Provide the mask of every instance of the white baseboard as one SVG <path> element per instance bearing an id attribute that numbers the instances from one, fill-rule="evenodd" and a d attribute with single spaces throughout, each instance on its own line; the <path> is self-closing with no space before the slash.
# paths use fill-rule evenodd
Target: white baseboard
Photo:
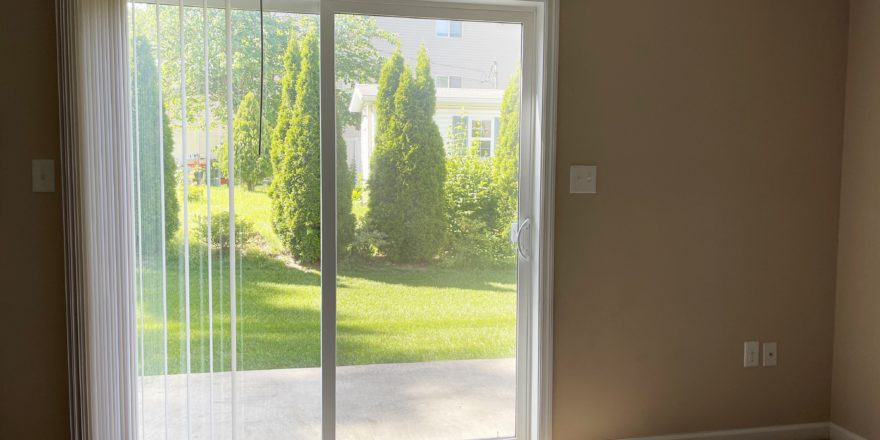
<path id="1" fill-rule="evenodd" d="M 836 424 L 832 423 L 830 425 L 830 440 L 866 440 L 865 438 L 858 435 Z"/>
<path id="2" fill-rule="evenodd" d="M 668 435 L 622 439 L 623 440 L 820 440 L 829 438 L 830 424 L 826 422 L 821 423 L 799 424 L 719 431 L 710 431 Z M 854 437 L 840 437 L 835 440 L 866 440 L 856 436 Z"/>

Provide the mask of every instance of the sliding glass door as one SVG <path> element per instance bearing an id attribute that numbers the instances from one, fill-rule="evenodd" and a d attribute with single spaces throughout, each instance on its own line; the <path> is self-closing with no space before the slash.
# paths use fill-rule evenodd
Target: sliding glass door
<path id="1" fill-rule="evenodd" d="M 339 165 L 337 173 L 336 412 L 336 438 L 431 439 L 509 438 L 516 434 L 517 256 L 511 233 L 518 221 L 518 170 L 522 41 L 522 24 L 350 14 L 335 15 L 335 34 L 337 159 L 346 158 L 348 166 Z M 354 30 L 367 23 L 387 38 L 369 42 L 381 59 L 368 82 L 349 77 L 350 58 L 362 48 Z"/>
<path id="2" fill-rule="evenodd" d="M 131 3 L 129 20 L 135 216 L 139 436 L 144 439 L 446 439 L 525 438 L 529 436 L 534 263 L 530 259 L 535 141 L 535 10 L 533 6 L 482 6 L 424 2 L 310 1 L 250 1 L 175 0 Z"/>

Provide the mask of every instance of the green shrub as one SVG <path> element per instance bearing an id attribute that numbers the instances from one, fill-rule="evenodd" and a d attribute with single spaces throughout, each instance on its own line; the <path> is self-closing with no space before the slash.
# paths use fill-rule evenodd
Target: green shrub
<path id="1" fill-rule="evenodd" d="M 365 194 L 364 184 L 358 183 L 353 187 L 352 194 L 352 200 L 355 201 L 362 201 Z"/>
<path id="2" fill-rule="evenodd" d="M 498 233 L 499 217 L 498 209 L 500 197 L 493 182 L 493 159 L 480 156 L 478 147 L 473 146 L 465 155 L 450 155 L 447 160 L 447 177 L 445 186 L 446 208 L 448 219 L 448 230 L 443 256 L 449 263 L 499 263 L 510 259 L 512 255 L 512 246 L 507 238 Z"/>
<path id="3" fill-rule="evenodd" d="M 446 228 L 444 190 L 446 174 L 443 141 L 433 117 L 435 109 L 435 88 L 430 72 L 430 62 L 423 46 L 419 52 L 415 75 L 404 65 L 401 54 L 397 50 L 383 67 L 377 99 L 378 122 L 376 148 L 372 158 L 372 172 L 368 183 L 370 192 L 367 222 L 369 229 L 382 234 L 386 239 L 379 249 L 394 262 L 424 262 L 436 257 L 441 247 Z"/>
<path id="4" fill-rule="evenodd" d="M 385 246 L 385 236 L 381 233 L 371 229 L 365 224 L 361 224 L 356 228 L 352 244 L 350 248 L 349 254 L 355 257 L 366 258 L 374 256 L 379 253 L 379 249 Z"/>
<path id="5" fill-rule="evenodd" d="M 198 185 L 190 184 L 187 189 L 187 198 L 189 202 L 200 202 L 204 200 L 206 195 L 206 188 L 202 185 Z"/>
<path id="6" fill-rule="evenodd" d="M 211 215 L 211 246 L 212 250 L 229 250 L 229 228 L 230 224 L 228 211 L 225 211 Z M 237 217 L 235 222 L 236 242 L 236 247 L 241 249 L 249 245 L 255 244 L 259 236 L 254 227 L 253 223 L 248 220 Z M 207 246 L 208 228 L 207 216 L 197 215 L 195 219 L 195 225 L 193 229 L 193 233 L 196 237 L 191 237 L 195 243 L 203 246 Z"/>

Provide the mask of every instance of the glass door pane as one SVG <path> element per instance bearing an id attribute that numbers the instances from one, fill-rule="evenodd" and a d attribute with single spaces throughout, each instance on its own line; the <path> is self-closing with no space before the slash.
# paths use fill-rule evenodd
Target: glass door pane
<path id="1" fill-rule="evenodd" d="M 320 150 L 318 130 L 318 16 L 288 12 L 263 12 L 263 87 L 260 99 L 261 19 L 259 10 L 222 8 L 134 2 L 130 9 L 132 116 L 135 180 L 138 318 L 138 414 L 140 439 L 210 438 L 223 439 L 321 439 L 320 290 L 319 249 L 320 237 Z M 227 52 L 227 18 L 231 34 L 231 49 Z M 231 73 L 227 71 L 227 53 L 232 54 Z M 231 100 L 226 88 L 232 82 Z M 262 143 L 260 136 L 262 102 Z"/>
<path id="2" fill-rule="evenodd" d="M 468 439 L 515 436 L 517 327 L 517 258 L 513 240 L 517 214 L 522 25 L 517 24 L 354 15 L 336 15 L 335 53 L 337 97 L 337 217 L 338 231 L 336 415 L 338 439 Z M 435 83 L 438 78 L 456 78 L 456 85 Z"/>

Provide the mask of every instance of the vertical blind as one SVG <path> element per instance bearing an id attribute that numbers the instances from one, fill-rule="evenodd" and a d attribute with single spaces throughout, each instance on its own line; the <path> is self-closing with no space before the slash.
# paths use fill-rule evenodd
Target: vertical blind
<path id="1" fill-rule="evenodd" d="M 65 228 L 66 275 L 71 416 L 71 437 L 77 439 L 121 439 L 136 438 L 135 398 L 136 340 L 134 291 L 135 277 L 134 219 L 131 199 L 133 177 L 129 114 L 126 3 L 118 0 L 58 0 L 57 5 L 63 201 Z"/>
<path id="2" fill-rule="evenodd" d="M 264 146 L 272 135 L 263 126 L 262 8 L 237 9 L 230 1 L 172 0 L 162 1 L 128 1 L 127 32 L 129 54 L 132 175 L 136 315 L 135 334 L 138 353 L 136 371 L 138 433 L 140 438 L 243 438 L 246 423 L 259 419 L 273 403 L 256 401 L 252 388 L 242 387 L 248 358 L 242 321 L 244 280 L 251 276 L 245 266 L 245 243 L 253 243 L 253 223 L 235 215 L 244 186 L 253 198 L 254 181 L 238 182 L 239 148 L 255 135 Z M 272 12 L 273 28 L 286 43 L 292 33 L 317 26 L 317 16 L 288 12 Z M 282 71 L 280 55 L 265 64 L 276 73 Z M 269 148 L 257 149 L 258 160 L 269 162 Z M 274 92 L 279 92 L 279 75 L 271 77 Z M 246 209 L 254 210 L 253 201 L 243 196 Z M 264 334 L 248 336 L 259 341 Z M 257 117 L 246 112 L 257 108 Z"/>
<path id="3" fill-rule="evenodd" d="M 241 304 L 237 293 L 240 252 L 236 232 L 235 197 L 233 64 L 234 60 L 233 11 L 229 0 L 222 8 L 212 7 L 204 0 L 197 7 L 179 0 L 176 4 L 133 2 L 128 3 L 130 66 L 134 206 L 138 365 L 136 370 L 138 393 L 138 435 L 142 438 L 241 438 L 239 386 L 240 339 L 238 320 Z M 220 179 L 226 180 L 226 195 Z"/>

